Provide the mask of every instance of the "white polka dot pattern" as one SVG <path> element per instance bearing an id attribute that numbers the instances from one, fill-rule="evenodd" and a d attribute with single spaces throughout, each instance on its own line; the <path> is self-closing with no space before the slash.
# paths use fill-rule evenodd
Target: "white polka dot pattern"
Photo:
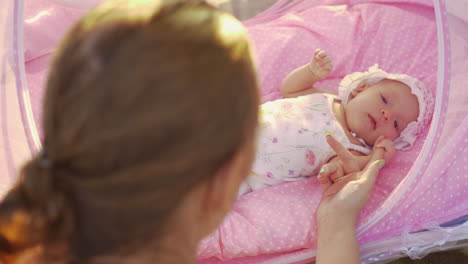
<path id="1" fill-rule="evenodd" d="M 389 0 L 373 0 L 376 4 L 368 4 L 369 0 L 349 0 L 346 5 L 312 7 L 323 0 L 296 0 L 294 4 L 279 13 L 273 10 L 246 23 L 255 48 L 262 88 L 263 102 L 280 98 L 279 85 L 288 72 L 308 61 L 316 48 L 323 48 L 333 58 L 335 69 L 328 78 L 317 84 L 318 87 L 336 90 L 342 77 L 351 72 L 364 70 L 376 63 L 388 72 L 405 73 L 419 78 L 431 89 L 435 90 L 437 61 L 436 32 L 433 10 L 428 5 L 432 0 L 393 0 L 403 4 L 385 5 Z M 461 90 L 444 95 L 452 104 L 443 103 L 443 108 L 448 110 L 442 114 L 441 120 L 446 122 L 438 135 L 439 144 L 438 153 L 431 153 L 431 160 L 426 162 L 414 181 L 404 176 L 413 172 L 413 165 L 424 143 L 425 133 L 411 151 L 398 153 L 382 172 L 372 193 L 370 201 L 361 214 L 361 222 L 387 205 L 389 200 L 400 199 L 399 203 L 382 219 L 359 237 L 360 242 L 373 241 L 378 238 L 401 235 L 405 232 L 421 229 L 423 223 L 438 222 L 451 219 L 468 210 L 467 200 L 468 194 L 467 143 L 466 98 Z M 314 249 L 316 241 L 315 212 L 322 195 L 315 178 L 276 186 L 246 195 L 239 199 L 221 227 L 210 235 L 200 244 L 199 255 L 203 263 L 218 263 L 221 258 L 226 263 L 256 263 L 243 257 L 260 255 L 263 259 L 273 258 L 279 253 L 297 254 L 302 249 Z M 35 120 L 40 124 L 43 89 L 49 62 L 49 53 L 56 44 L 57 38 L 69 25 L 62 22 L 64 15 L 71 19 L 79 13 L 56 8 L 36 23 L 25 24 L 26 74 Z M 53 2 L 45 0 L 28 1 L 38 5 Z M 44 38 L 43 29 L 53 34 L 54 38 Z M 326 0 L 331 4 L 343 4 L 340 0 Z M 457 70 L 466 72 L 466 68 L 457 68 Z M 467 57 L 458 57 L 461 61 Z M 25 19 L 30 18 L 26 12 Z"/>
<path id="2" fill-rule="evenodd" d="M 437 62 L 437 42 L 434 12 L 432 8 L 421 5 L 410 5 L 359 4 L 352 6 L 322 6 L 285 14 L 271 21 L 252 23 L 247 23 L 250 35 L 256 50 L 263 100 L 267 101 L 280 98 L 279 86 L 283 78 L 292 70 L 310 60 L 314 50 L 318 48 L 324 49 L 332 58 L 335 68 L 329 77 L 318 83 L 317 87 L 336 90 L 342 77 L 351 72 L 364 70 L 376 63 L 383 69 L 389 72 L 409 74 L 423 81 L 430 89 L 435 90 Z M 320 187 L 315 178 L 276 186 L 243 196 L 236 203 L 233 211 L 226 219 L 222 226 L 201 243 L 199 253 L 201 259 L 212 258 L 226 260 L 249 256 L 267 255 L 306 248 L 315 248 L 316 239 L 315 212 L 321 197 Z M 436 181 L 442 185 L 436 190 L 447 188 L 442 177 L 435 177 L 426 183 L 415 183 L 413 188 L 421 189 L 420 197 L 402 197 L 408 207 L 404 210 L 395 210 L 377 225 L 360 237 L 360 242 L 407 227 L 409 222 L 425 219 L 436 210 L 440 208 L 438 192 L 425 195 Z M 411 169 L 418 156 L 428 132 L 428 128 L 410 151 L 398 153 L 395 157 L 382 171 L 371 195 L 371 199 L 361 213 L 361 220 L 369 216 L 384 204 L 387 198 L 399 185 Z M 420 201 L 424 198 L 427 203 L 434 203 L 434 208 L 416 210 L 413 202 Z M 412 221 L 401 221 L 409 215 Z"/>

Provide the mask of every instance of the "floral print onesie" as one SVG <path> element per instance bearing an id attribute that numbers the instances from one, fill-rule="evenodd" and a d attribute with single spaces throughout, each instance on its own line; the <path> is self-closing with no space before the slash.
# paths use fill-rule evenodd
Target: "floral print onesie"
<path id="1" fill-rule="evenodd" d="M 334 116 L 332 108 L 335 95 L 317 93 L 294 98 L 282 99 L 265 103 L 260 108 L 259 132 L 257 142 L 257 154 L 251 172 L 246 180 L 241 186 L 239 195 L 255 190 L 287 181 L 292 181 L 317 175 L 321 166 L 331 158 L 336 155 L 334 151 L 326 142 L 326 135 L 332 135 L 343 144 L 346 148 L 355 150 L 367 155 L 371 150 L 350 142 L 341 126 Z"/>

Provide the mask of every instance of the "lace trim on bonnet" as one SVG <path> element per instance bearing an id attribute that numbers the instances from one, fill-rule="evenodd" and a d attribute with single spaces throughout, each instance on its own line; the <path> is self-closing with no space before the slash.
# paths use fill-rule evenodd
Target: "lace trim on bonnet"
<path id="1" fill-rule="evenodd" d="M 434 99 L 430 91 L 426 88 L 422 82 L 415 78 L 404 74 L 390 74 L 378 68 L 378 63 L 369 68 L 367 72 L 355 72 L 344 77 L 339 86 L 339 90 L 337 98 L 342 101 L 343 107 L 345 107 L 349 99 L 349 96 L 353 90 L 364 84 L 372 85 L 384 79 L 387 79 L 399 81 L 410 87 L 413 94 L 417 96 L 419 105 L 419 115 L 416 121 L 411 122 L 398 138 L 394 140 L 395 148 L 398 150 L 407 150 L 412 147 L 417 138 L 422 132 L 425 127 L 430 123 L 432 116 L 434 105 Z"/>

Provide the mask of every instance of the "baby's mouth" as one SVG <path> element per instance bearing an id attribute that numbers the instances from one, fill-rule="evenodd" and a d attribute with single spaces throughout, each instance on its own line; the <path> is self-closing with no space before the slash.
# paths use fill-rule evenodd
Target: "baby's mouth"
<path id="1" fill-rule="evenodd" d="M 368 113 L 368 117 L 372 127 L 375 131 L 376 128 L 376 122 L 374 118 L 369 114 Z"/>

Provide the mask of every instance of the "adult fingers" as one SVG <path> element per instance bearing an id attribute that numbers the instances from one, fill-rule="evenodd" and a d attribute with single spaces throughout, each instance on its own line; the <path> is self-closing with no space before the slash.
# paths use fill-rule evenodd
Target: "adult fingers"
<path id="1" fill-rule="evenodd" d="M 370 155 L 370 158 L 368 164 L 367 162 L 367 166 L 373 163 L 374 161 L 381 160 L 384 158 L 385 150 L 382 148 L 374 148 L 374 149 Z"/>
<path id="2" fill-rule="evenodd" d="M 317 177 L 318 180 L 322 188 L 323 192 L 326 192 L 333 184 L 333 183 L 330 178 L 328 174 L 326 173 L 320 173 Z"/>
<path id="3" fill-rule="evenodd" d="M 320 170 L 319 175 L 328 175 L 328 176 L 336 172 L 338 168 L 339 167 L 332 163 L 328 163 L 328 164 L 323 165 Z"/>
<path id="4" fill-rule="evenodd" d="M 326 138 L 327 143 L 329 144 L 331 148 L 335 151 L 338 157 L 342 160 L 344 164 L 354 161 L 354 157 L 352 153 L 348 150 L 338 141 L 332 136 L 331 135 L 327 135 Z"/>
<path id="5" fill-rule="evenodd" d="M 354 180 L 357 178 L 357 174 L 356 173 L 352 173 L 342 177 L 337 181 L 327 188 L 324 192 L 323 196 L 324 198 L 333 196 L 334 195 L 341 191 L 349 182 Z"/>
<path id="6" fill-rule="evenodd" d="M 336 163 L 329 163 L 322 166 L 320 172 L 319 171 L 319 176 L 324 177 L 326 177 L 331 180 L 332 183 L 336 182 L 335 181 L 343 176 L 343 171 L 340 166 Z"/>
<path id="7" fill-rule="evenodd" d="M 356 172 L 360 170 L 358 162 L 356 160 L 355 156 L 338 141 L 333 137 L 331 136 L 327 136 L 326 138 L 327 142 L 332 148 L 340 159 L 342 161 L 345 173 L 347 173 Z"/>

